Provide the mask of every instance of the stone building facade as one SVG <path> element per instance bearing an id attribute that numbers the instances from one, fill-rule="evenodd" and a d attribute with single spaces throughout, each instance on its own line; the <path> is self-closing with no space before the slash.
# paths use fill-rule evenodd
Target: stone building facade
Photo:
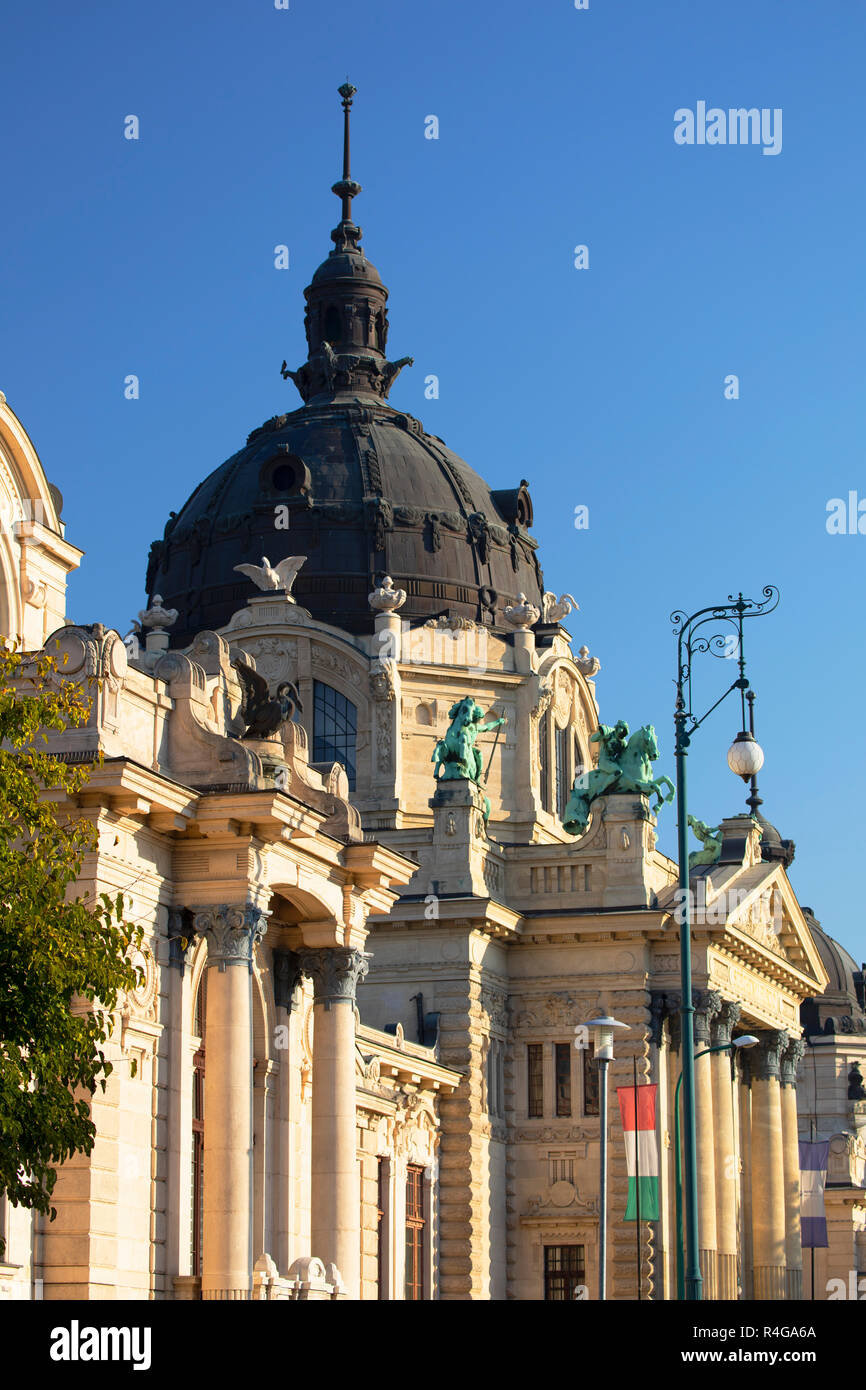
<path id="1" fill-rule="evenodd" d="M 528 484 L 493 489 L 416 420 L 386 403 L 392 381 L 408 360 L 387 361 L 387 289 L 361 249 L 350 206 L 360 190 L 346 172 L 333 250 L 306 290 L 309 358 L 292 376 L 304 405 L 265 423 L 173 513 L 149 557 L 142 630 L 125 638 L 100 626 L 63 626 L 62 577 L 80 555 L 63 541 L 55 507 L 36 568 L 54 566 L 48 617 L 19 619 L 30 569 L 4 559 L 6 626 L 32 648 L 59 642 L 68 679 L 101 678 L 88 725 L 55 738 L 63 757 L 96 765 L 75 810 L 97 826 L 99 847 L 84 867 L 85 889 L 124 893 L 131 917 L 145 927 L 144 982 L 120 1009 L 110 1051 L 116 1071 L 93 1105 L 97 1147 L 60 1169 L 54 1224 L 6 1210 L 7 1254 L 0 1287 L 13 1297 L 503 1299 L 597 1298 L 600 1124 L 610 1132 L 610 1298 L 676 1297 L 672 1102 L 679 1068 L 677 866 L 656 848 L 657 813 L 639 793 L 602 796 L 577 840 L 561 824 L 571 784 L 596 758 L 598 660 L 572 645 L 573 600 L 544 592 Z M 758 1047 L 696 1061 L 701 1265 L 708 1298 L 798 1299 L 802 1293 L 797 1146 L 803 1002 L 820 998 L 830 978 L 810 924 L 759 821 L 736 813 L 724 822 L 719 862 L 696 873 L 693 963 L 699 1051 L 755 1033 Z M 625 1223 L 627 1175 L 615 1092 L 634 1078 L 659 1086 L 660 1220 Z M 477 736 L 483 779 L 434 780 L 434 756 L 459 702 L 471 695 L 492 727 Z M 575 1029 L 605 1011 L 629 1025 L 616 1044 L 609 1115 L 600 1118 L 596 1064 Z M 292 715 L 267 732 L 252 723 L 248 672 L 268 710 L 292 686 Z M 292 589 L 263 557 L 291 550 L 302 560 Z M 30 446 L 31 470 L 18 489 L 52 497 Z"/>

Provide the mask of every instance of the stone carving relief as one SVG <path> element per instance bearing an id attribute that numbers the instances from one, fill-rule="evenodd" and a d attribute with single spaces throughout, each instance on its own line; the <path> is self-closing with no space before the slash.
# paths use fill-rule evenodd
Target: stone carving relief
<path id="1" fill-rule="evenodd" d="M 343 681 L 360 689 L 362 677 L 362 672 L 359 666 L 349 662 L 327 647 L 314 642 L 311 647 L 311 656 L 313 664 L 340 677 Z"/>
<path id="2" fill-rule="evenodd" d="M 515 1024 L 516 1029 L 557 1028 L 571 1029 L 585 1017 L 590 1017 L 587 1011 L 595 1008 L 598 1002 L 598 995 L 576 995 L 567 990 L 537 998 L 523 997 L 516 1001 L 514 1006 L 517 1010 Z"/>

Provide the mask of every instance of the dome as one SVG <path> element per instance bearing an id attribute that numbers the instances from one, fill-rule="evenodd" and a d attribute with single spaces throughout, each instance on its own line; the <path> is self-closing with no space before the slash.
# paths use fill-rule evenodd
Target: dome
<path id="1" fill-rule="evenodd" d="M 399 616 L 412 623 L 442 616 L 508 628 L 502 613 L 522 594 L 541 610 L 543 585 L 535 540 L 528 534 L 533 512 L 526 482 L 496 492 L 437 437 L 427 434 L 417 419 L 386 404 L 396 375 L 414 359 L 386 360 L 388 291 L 358 243 L 362 233 L 352 220 L 352 200 L 362 191 L 349 173 L 349 114 L 355 90 L 348 82 L 340 88 L 344 114 L 343 178 L 332 187 L 341 201 L 342 220 L 330 235 L 335 244 L 305 290 L 308 360 L 292 372 L 283 362 L 282 376 L 293 381 L 304 403 L 300 410 L 276 416 L 250 434 L 246 446 L 210 474 L 166 525 L 163 537 L 152 544 L 145 583 L 149 599 L 158 591 L 167 607 L 179 610 L 172 642 L 185 646 L 201 628 L 222 628 L 256 590 L 234 567 L 240 564 L 278 563 L 290 554 L 307 557 L 291 593 L 317 619 L 357 635 L 374 631 L 368 595 L 387 574 L 408 594 Z"/>
<path id="2" fill-rule="evenodd" d="M 834 994 L 847 996 L 852 1002 L 857 1000 L 857 991 L 855 977 L 860 975 L 856 961 L 842 945 L 823 931 L 809 907 L 803 909 L 819 954 L 829 977 L 829 983 L 824 997 Z"/>
<path id="3" fill-rule="evenodd" d="M 412 622 L 443 614 L 503 627 L 502 612 L 522 591 L 537 608 L 542 604 L 543 583 L 535 540 L 527 534 L 533 509 L 526 485 L 495 492 L 461 459 L 411 417 L 372 396 L 338 396 L 270 420 L 251 434 L 245 447 L 212 472 L 167 524 L 163 540 L 152 545 L 147 577 L 147 594 L 160 593 L 166 606 L 179 611 L 172 644 L 183 646 L 202 628 L 222 627 L 255 591 L 233 567 L 267 558 L 274 564 L 290 553 L 308 557 L 293 586 L 293 597 L 316 618 L 355 634 L 374 630 L 367 594 L 386 573 L 408 594 L 399 616 Z M 283 506 L 289 529 L 275 529 L 276 508 Z"/>
<path id="4" fill-rule="evenodd" d="M 761 858 L 767 862 L 781 862 L 786 868 L 790 867 L 795 855 L 795 845 L 793 841 L 783 839 L 777 828 L 764 816 L 760 812 L 755 812 L 755 818 L 758 822 L 762 831 L 761 844 Z"/>
<path id="5" fill-rule="evenodd" d="M 805 1001 L 801 1007 L 801 1019 L 808 1033 L 866 1032 L 866 966 L 858 969 L 856 961 L 842 945 L 823 930 L 809 907 L 802 908 L 816 947 L 829 978 L 829 982 L 823 995 Z"/>

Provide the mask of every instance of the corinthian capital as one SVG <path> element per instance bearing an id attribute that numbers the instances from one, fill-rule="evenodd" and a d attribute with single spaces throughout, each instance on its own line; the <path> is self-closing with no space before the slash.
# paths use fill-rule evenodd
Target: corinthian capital
<path id="1" fill-rule="evenodd" d="M 314 1002 L 329 1009 L 333 1003 L 346 1002 L 354 1004 L 358 981 L 366 975 L 369 967 L 369 957 L 366 953 L 349 948 L 338 947 L 334 948 L 304 949 L 298 953 L 298 961 L 301 971 L 314 981 Z"/>
<path id="2" fill-rule="evenodd" d="M 805 1051 L 805 1041 L 801 1038 L 794 1038 L 789 1040 L 781 1056 L 780 1065 L 780 1078 L 782 1087 L 790 1086 L 795 1088 L 798 1064 Z"/>
<path id="3" fill-rule="evenodd" d="M 709 1045 L 710 1037 L 710 1021 L 718 1012 L 721 1006 L 721 994 L 715 990 L 695 990 L 693 999 L 695 1012 L 694 1017 L 694 1035 L 695 1043 L 704 1046 Z"/>
<path id="4" fill-rule="evenodd" d="M 206 937 L 208 948 L 208 966 L 217 965 L 221 971 L 230 965 L 246 965 L 251 973 L 255 943 L 264 937 L 267 927 L 267 911 L 250 904 L 239 907 L 224 905 L 193 910 L 193 931 Z"/>
<path id="5" fill-rule="evenodd" d="M 758 1034 L 760 1040 L 757 1046 L 753 1048 L 749 1060 L 753 1080 L 765 1081 L 779 1078 L 781 1057 L 790 1040 L 786 1030 L 773 1030 Z"/>
<path id="6" fill-rule="evenodd" d="M 719 1010 L 712 1019 L 711 1028 L 712 1046 L 730 1045 L 733 1026 L 738 1022 L 741 1014 L 741 1006 L 738 1002 L 722 1000 Z"/>

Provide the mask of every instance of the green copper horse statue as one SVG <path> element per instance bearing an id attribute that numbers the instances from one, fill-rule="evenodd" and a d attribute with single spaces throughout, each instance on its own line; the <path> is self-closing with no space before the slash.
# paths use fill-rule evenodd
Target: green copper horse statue
<path id="1" fill-rule="evenodd" d="M 450 725 L 444 737 L 437 741 L 431 759 L 434 764 L 434 776 L 439 780 L 451 780 L 462 779 L 472 781 L 479 787 L 483 787 L 483 760 L 481 751 L 476 745 L 478 734 L 498 728 L 506 722 L 504 718 L 484 722 L 484 712 L 473 697 L 465 697 L 453 705 L 449 711 Z M 490 816 L 490 801 L 485 797 L 485 821 Z"/>
<path id="2" fill-rule="evenodd" d="M 600 756 L 595 767 L 576 776 L 563 818 L 563 829 L 575 836 L 583 834 L 587 827 L 592 803 L 603 794 L 632 792 L 657 797 L 656 810 L 665 802 L 672 801 L 676 789 L 670 778 L 664 775 L 654 779 L 652 764 L 660 755 L 653 725 L 644 725 L 630 736 L 628 724 L 620 719 L 614 726 L 602 726 L 590 737 L 590 742 L 601 744 Z"/>

